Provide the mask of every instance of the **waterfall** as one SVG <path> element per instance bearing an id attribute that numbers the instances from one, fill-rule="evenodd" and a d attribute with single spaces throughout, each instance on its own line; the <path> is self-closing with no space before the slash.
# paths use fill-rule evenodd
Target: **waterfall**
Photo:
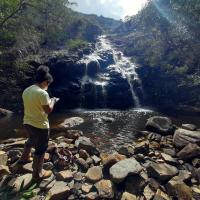
<path id="1" fill-rule="evenodd" d="M 137 66 L 133 63 L 129 57 L 124 56 L 123 52 L 120 51 L 114 48 L 108 39 L 104 36 L 100 36 L 97 41 L 94 52 L 89 55 L 84 56 L 79 62 L 85 64 L 85 74 L 81 81 L 81 92 L 82 98 L 81 107 L 85 107 L 83 101 L 87 99 L 84 93 L 85 86 L 88 82 L 94 84 L 94 90 L 95 101 L 101 101 L 101 105 L 106 108 L 107 104 L 107 99 L 109 95 L 107 90 L 112 81 L 116 79 L 116 77 L 121 77 L 127 83 L 129 87 L 130 95 L 129 95 L 132 100 L 132 104 L 137 108 L 141 107 L 140 98 L 141 98 L 138 94 L 138 90 L 140 90 L 140 93 L 143 94 L 142 83 L 136 71 Z M 101 88 L 101 96 L 99 100 L 96 95 L 100 93 L 96 91 Z M 96 69 L 91 71 L 95 75 L 88 74 L 91 69 L 91 67 Z"/>

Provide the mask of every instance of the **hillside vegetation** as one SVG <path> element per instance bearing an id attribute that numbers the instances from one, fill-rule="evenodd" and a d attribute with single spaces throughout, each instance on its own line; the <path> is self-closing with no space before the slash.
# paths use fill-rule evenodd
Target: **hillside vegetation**
<path id="1" fill-rule="evenodd" d="M 131 17 L 114 32 L 120 33 L 114 36 L 114 42 L 124 49 L 124 53 L 129 56 L 133 57 L 135 61 L 143 66 L 148 66 L 146 73 L 142 72 L 143 79 L 147 79 L 148 83 L 143 82 L 147 92 L 154 103 L 171 103 L 180 102 L 184 104 L 195 105 L 199 105 L 200 95 L 200 40 L 199 36 L 200 32 L 200 0 L 182 1 L 184 0 L 152 0 L 136 16 Z"/>

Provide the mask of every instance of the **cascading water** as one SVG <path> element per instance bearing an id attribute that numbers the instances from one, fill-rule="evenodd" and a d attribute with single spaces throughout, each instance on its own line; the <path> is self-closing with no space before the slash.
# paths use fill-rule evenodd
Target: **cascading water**
<path id="1" fill-rule="evenodd" d="M 107 102 L 110 97 L 111 99 L 112 94 L 116 93 L 116 98 L 120 99 L 120 95 L 122 96 L 126 89 L 125 85 L 128 85 L 129 95 L 131 99 L 131 104 L 138 109 L 141 105 L 140 100 L 142 96 L 141 94 L 139 97 L 138 92 L 143 95 L 142 84 L 140 80 L 136 71 L 136 65 L 132 62 L 131 62 L 130 58 L 124 56 L 124 54 L 120 51 L 115 49 L 110 42 L 105 36 L 100 36 L 96 44 L 94 52 L 89 55 L 84 56 L 79 62 L 85 65 L 85 74 L 81 81 L 81 92 L 82 98 L 81 107 L 84 107 L 85 101 L 87 101 L 87 97 L 85 93 L 85 88 L 87 84 L 92 84 L 94 92 L 93 93 L 95 101 L 99 101 L 102 108 L 103 107 L 107 107 Z M 122 87 L 122 91 L 116 89 L 119 84 L 124 84 L 124 87 Z M 109 85 L 113 85 L 112 89 L 109 90 Z M 109 94 L 108 90 L 112 91 Z M 101 89 L 101 92 L 97 91 Z"/>

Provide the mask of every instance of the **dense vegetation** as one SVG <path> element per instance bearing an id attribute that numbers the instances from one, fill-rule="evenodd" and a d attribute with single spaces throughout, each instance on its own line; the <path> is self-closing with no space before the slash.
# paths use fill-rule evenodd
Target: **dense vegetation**
<path id="1" fill-rule="evenodd" d="M 43 1 L 37 0 L 1 0 L 0 3 L 0 92 L 1 90 L 0 106 L 10 109 L 18 109 L 21 104 L 21 93 L 23 88 L 30 84 L 30 79 L 33 74 L 34 68 L 28 65 L 24 62 L 24 58 L 32 54 L 39 54 L 42 48 L 44 53 L 44 51 L 56 49 L 62 49 L 62 48 L 74 51 L 81 47 L 85 46 L 89 42 L 94 41 L 98 35 L 105 31 L 105 32 L 109 31 L 112 27 L 116 27 L 119 23 L 118 21 L 102 17 L 98 17 L 94 15 L 86 15 L 72 11 L 70 8 L 71 3 L 67 0 L 47 0 Z"/>
<path id="2" fill-rule="evenodd" d="M 199 105 L 200 95 L 200 40 L 199 36 L 200 32 L 200 0 L 182 1 L 184 0 L 154 0 L 149 2 L 146 6 L 138 15 L 131 17 L 123 24 L 117 30 L 120 34 L 115 37 L 116 43 L 123 47 L 126 55 L 134 57 L 135 61 L 143 66 L 148 66 L 153 68 L 149 68 L 147 74 L 143 70 L 144 79 L 148 79 L 149 83 L 146 84 L 148 92 L 156 104 L 159 103 L 159 99 L 165 98 L 168 96 L 166 103 L 172 103 L 179 102 L 192 105 Z"/>

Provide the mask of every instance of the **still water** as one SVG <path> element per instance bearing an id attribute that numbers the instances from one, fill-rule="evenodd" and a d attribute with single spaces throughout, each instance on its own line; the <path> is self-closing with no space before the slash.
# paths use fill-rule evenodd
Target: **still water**
<path id="1" fill-rule="evenodd" d="M 72 129 L 77 129 L 82 130 L 85 136 L 90 137 L 95 144 L 101 149 L 113 149 L 118 146 L 124 143 L 132 143 L 136 136 L 138 138 L 138 131 L 145 130 L 145 123 L 149 117 L 158 115 L 171 117 L 173 123 L 179 126 L 183 123 L 192 123 L 196 124 L 199 129 L 200 127 L 200 119 L 198 113 L 191 113 L 172 111 L 159 112 L 151 109 L 142 109 L 118 110 L 87 110 L 79 109 L 77 110 L 73 110 L 60 113 L 54 113 L 49 116 L 50 126 L 53 127 L 63 122 L 66 118 L 73 117 L 80 117 L 84 119 L 84 123 Z M 13 115 L 14 116 L 7 117 L 0 119 L 0 140 L 16 137 L 18 137 L 17 131 L 13 130 L 18 130 L 22 128 L 22 122 L 23 116 Z M 109 118 L 109 120 L 106 119 Z"/>

